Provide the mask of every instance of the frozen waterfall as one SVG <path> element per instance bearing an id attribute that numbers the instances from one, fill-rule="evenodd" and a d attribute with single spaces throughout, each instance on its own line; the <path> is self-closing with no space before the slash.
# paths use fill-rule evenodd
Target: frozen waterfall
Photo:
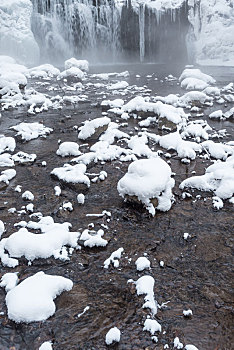
<path id="1" fill-rule="evenodd" d="M 32 29 L 41 51 L 41 58 L 53 61 L 59 58 L 64 59 L 73 56 L 88 58 L 92 62 L 110 62 L 129 59 L 144 61 L 153 61 L 170 59 L 175 53 L 181 60 L 181 53 L 186 56 L 185 34 L 188 28 L 184 29 L 184 24 L 188 27 L 187 15 L 184 8 L 182 0 L 179 7 L 175 8 L 153 8 L 150 2 L 143 2 L 136 0 L 42 0 L 32 0 L 33 6 Z M 165 41 L 168 47 L 172 47 L 171 52 L 165 52 Z"/>

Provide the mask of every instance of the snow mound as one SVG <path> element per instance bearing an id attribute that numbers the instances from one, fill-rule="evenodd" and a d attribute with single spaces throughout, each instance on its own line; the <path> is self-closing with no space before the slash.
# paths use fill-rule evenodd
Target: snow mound
<path id="1" fill-rule="evenodd" d="M 2 171 L 0 175 L 0 182 L 4 182 L 7 185 L 9 185 L 9 181 L 13 179 L 16 175 L 16 171 L 13 169 L 9 169 Z"/>
<path id="2" fill-rule="evenodd" d="M 128 166 L 128 171 L 118 183 L 117 189 L 120 195 L 124 198 L 126 196 L 136 196 L 139 201 L 143 203 L 148 211 L 154 216 L 155 214 L 155 208 L 162 211 L 167 211 L 171 208 L 172 202 L 172 188 L 174 187 L 175 181 L 171 177 L 171 171 L 170 167 L 166 162 L 159 158 L 153 158 L 151 159 L 143 159 L 135 161 Z M 154 206 L 152 202 L 155 198 L 157 202 Z"/>
<path id="3" fill-rule="evenodd" d="M 29 69 L 27 73 L 31 78 L 42 78 L 47 79 L 49 78 L 58 76 L 60 73 L 59 69 L 55 68 L 53 65 L 49 64 L 42 64 L 44 65 L 37 66 Z"/>
<path id="4" fill-rule="evenodd" d="M 112 253 L 109 258 L 104 261 L 104 268 L 107 269 L 108 269 L 111 263 L 112 263 L 115 268 L 118 268 L 119 266 L 119 259 L 121 258 L 121 254 L 122 254 L 124 250 L 122 247 Z"/>
<path id="5" fill-rule="evenodd" d="M 50 175 L 55 175 L 58 179 L 63 181 L 67 183 L 80 184 L 84 184 L 88 187 L 90 187 L 90 182 L 89 177 L 85 175 L 86 169 L 86 165 L 84 164 L 78 164 L 73 166 L 69 164 L 64 164 L 64 166 L 59 168 L 54 168 Z"/>
<path id="6" fill-rule="evenodd" d="M 143 330 L 146 331 L 150 332 L 151 335 L 153 335 L 157 332 L 161 332 L 161 325 L 155 320 L 147 318 L 144 323 L 144 327 Z"/>
<path id="7" fill-rule="evenodd" d="M 41 136 L 46 137 L 46 135 L 50 134 L 53 130 L 52 128 L 46 127 L 43 124 L 35 122 L 36 123 L 25 123 L 23 122 L 15 126 L 12 126 L 11 129 L 18 131 L 16 135 L 22 138 L 22 140 L 29 141 L 33 139 L 35 139 Z"/>
<path id="8" fill-rule="evenodd" d="M 232 197 L 234 193 L 234 156 L 230 156 L 232 157 L 227 158 L 225 162 L 218 161 L 213 164 L 206 169 L 206 173 L 204 175 L 191 177 L 183 181 L 180 185 L 180 189 L 189 188 L 194 188 L 198 190 L 205 191 L 211 191 L 215 193 L 215 195 L 222 199 L 228 199 Z"/>
<path id="9" fill-rule="evenodd" d="M 137 270 L 140 271 L 144 271 L 142 270 L 146 269 L 150 268 L 150 261 L 145 257 L 139 257 L 136 261 L 135 263 L 136 265 Z"/>
<path id="10" fill-rule="evenodd" d="M 11 137 L 7 137 L 3 136 L 0 135 L 0 154 L 6 151 L 11 151 L 12 153 L 15 149 L 16 145 L 15 139 Z"/>
<path id="11" fill-rule="evenodd" d="M 39 348 L 39 350 L 53 350 L 52 345 L 52 343 L 48 341 L 46 342 L 44 342 Z"/>
<path id="12" fill-rule="evenodd" d="M 58 80 L 69 78 L 74 79 L 83 80 L 85 76 L 83 72 L 78 68 L 73 66 L 73 67 L 70 68 L 65 70 L 66 71 L 61 72 L 57 77 Z"/>
<path id="13" fill-rule="evenodd" d="M 1 280 L 0 287 L 5 288 L 6 292 L 10 291 L 12 289 L 17 285 L 18 281 L 18 274 L 17 272 L 15 273 L 7 273 L 2 276 Z"/>
<path id="14" fill-rule="evenodd" d="M 194 69 L 186 68 L 182 73 L 179 79 L 180 82 L 184 80 L 185 79 L 189 78 L 193 78 L 204 82 L 208 84 L 213 84 L 217 81 L 214 78 L 209 75 L 206 74 L 201 72 L 200 69 Z"/>
<path id="15" fill-rule="evenodd" d="M 64 65 L 65 69 L 65 70 L 69 69 L 73 67 L 78 68 L 82 71 L 88 72 L 89 70 L 89 62 L 86 60 L 78 60 L 73 57 L 74 58 L 71 58 L 65 61 Z"/>
<path id="16" fill-rule="evenodd" d="M 90 121 L 85 121 L 85 124 L 81 127 L 78 129 L 80 130 L 78 136 L 78 138 L 84 140 L 94 135 L 98 128 L 102 128 L 108 125 L 111 121 L 111 119 L 107 117 L 103 117 L 99 118 L 96 118 Z"/>
<path id="17" fill-rule="evenodd" d="M 181 86 L 182 88 L 188 90 L 202 90 L 206 89 L 209 85 L 204 81 L 200 79 L 188 77 L 183 80 L 182 79 Z"/>
<path id="18" fill-rule="evenodd" d="M 154 285 L 155 281 L 153 277 L 146 275 L 141 277 L 135 282 L 136 286 L 137 295 L 146 295 L 144 299 L 145 301 L 144 305 L 143 303 L 143 308 L 150 308 L 153 316 L 154 315 L 157 313 L 157 302 L 155 301 L 154 294 Z"/>
<path id="19" fill-rule="evenodd" d="M 92 248 L 96 246 L 99 247 L 105 247 L 108 243 L 109 242 L 101 237 L 104 235 L 104 231 L 101 229 L 96 232 L 94 231 L 90 231 L 86 229 L 86 230 L 83 231 L 80 237 L 80 241 L 84 241 L 84 246 L 87 247 Z"/>
<path id="20" fill-rule="evenodd" d="M 119 342 L 120 340 L 121 335 L 120 330 L 116 327 L 114 327 L 110 329 L 106 335 L 105 340 L 106 344 L 109 345 L 110 345 L 115 342 Z"/>
<path id="21" fill-rule="evenodd" d="M 28 323 L 36 321 L 44 321 L 54 314 L 56 310 L 55 304 L 53 300 L 64 291 L 69 291 L 72 289 L 73 285 L 72 281 L 64 277 L 48 275 L 41 271 L 26 279 L 14 288 L 9 291 L 6 296 L 6 303 L 8 311 L 8 318 L 16 322 L 17 323 L 24 322 Z"/>
<path id="22" fill-rule="evenodd" d="M 59 149 L 56 152 L 56 154 L 63 157 L 70 156 L 77 156 L 81 154 L 81 152 L 79 150 L 79 145 L 77 143 L 73 142 L 64 142 L 59 145 Z"/>
<path id="23" fill-rule="evenodd" d="M 34 229 L 40 229 L 42 233 L 41 234 L 29 232 L 26 228 L 22 228 L 18 231 L 14 233 L 7 238 L 0 241 L 1 248 L 8 252 L 8 257 L 19 258 L 24 256 L 27 260 L 32 261 L 38 258 L 42 258 L 45 259 L 53 256 L 56 258 L 61 258 L 63 261 L 63 256 L 60 257 L 58 253 L 61 251 L 64 246 L 69 246 L 75 248 L 77 245 L 77 241 L 80 234 L 77 232 L 70 232 L 69 230 L 70 224 L 67 223 L 59 224 L 54 223 L 53 219 L 49 217 L 45 217 L 40 220 L 39 223 L 33 222 L 29 222 L 28 227 Z M 0 257 L 4 265 L 9 265 L 3 261 L 7 256 L 7 254 L 2 255 L 0 251 Z"/>

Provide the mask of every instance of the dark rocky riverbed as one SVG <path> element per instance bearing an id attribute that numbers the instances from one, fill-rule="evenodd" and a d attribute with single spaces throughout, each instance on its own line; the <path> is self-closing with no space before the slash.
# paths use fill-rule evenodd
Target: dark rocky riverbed
<path id="1" fill-rule="evenodd" d="M 9 214 L 8 209 L 14 207 L 18 210 L 25 204 L 21 197 L 14 189 L 18 185 L 30 190 L 35 196 L 35 212 L 42 212 L 44 216 L 51 215 L 56 222 L 70 221 L 73 231 L 83 230 L 92 222 L 97 230 L 103 224 L 109 226 L 104 236 L 109 242 L 106 248 L 84 248 L 73 253 L 70 260 L 64 262 L 53 259 L 37 259 L 29 266 L 27 260 L 21 259 L 18 267 L 14 270 L 1 266 L 1 274 L 18 270 L 20 281 L 39 271 L 69 277 L 75 283 L 72 291 L 61 295 L 55 300 L 57 312 L 45 322 L 25 324 L 16 324 L 7 318 L 4 289 L 0 289 L 0 317 L 0 350 L 36 350 L 45 340 L 53 340 L 54 350 L 106 350 L 105 335 L 110 328 L 116 326 L 121 330 L 121 342 L 111 348 L 120 350 L 163 349 L 165 344 L 169 344 L 169 349 L 173 349 L 173 340 L 177 335 L 183 344 L 193 344 L 201 350 L 233 350 L 233 282 L 232 260 L 233 238 L 233 205 L 225 201 L 223 209 L 216 211 L 212 205 L 212 193 L 192 192 L 192 198 L 182 200 L 179 184 L 194 171 L 199 175 L 203 174 L 205 169 L 211 162 L 198 157 L 189 164 L 182 164 L 175 152 L 171 152 L 171 168 L 175 175 L 176 185 L 173 191 L 176 200 L 169 212 L 157 212 L 153 219 L 143 208 L 130 206 L 124 203 L 116 189 L 117 183 L 126 171 L 129 164 L 116 161 L 88 165 L 88 173 L 97 173 L 104 169 L 109 175 L 104 182 L 93 183 L 87 192 L 84 206 L 79 206 L 76 200 L 77 193 L 72 187 L 62 186 L 62 196 L 54 197 L 54 186 L 59 183 L 49 176 L 54 167 L 62 166 L 70 158 L 62 159 L 57 156 L 58 140 L 78 142 L 77 135 L 74 125 L 80 126 L 82 121 L 101 116 L 101 107 L 96 104 L 104 99 L 103 95 L 98 95 L 98 88 L 89 87 L 83 92 L 89 99 L 82 103 L 64 106 L 61 110 L 51 110 L 34 115 L 27 115 L 27 108 L 4 110 L 0 122 L 0 132 L 6 136 L 14 136 L 14 132 L 8 128 L 23 121 L 29 122 L 40 121 L 55 130 L 46 138 L 39 138 L 26 143 L 18 142 L 15 152 L 20 151 L 37 154 L 37 161 L 30 165 L 16 165 L 17 176 L 13 179 L 8 187 L 0 191 L 0 219 L 6 223 L 6 237 L 15 232 L 14 224 L 22 220 L 29 221 L 29 215 Z M 129 66 L 91 68 L 93 72 L 130 70 L 129 84 L 145 85 L 153 91 L 148 94 L 165 96 L 171 93 L 183 93 L 176 81 L 165 81 L 164 77 L 171 73 L 178 77 L 183 67 L 175 67 L 168 72 L 168 67 L 159 65 Z M 162 326 L 162 331 L 158 336 L 158 344 L 153 343 L 149 333 L 142 330 L 144 317 L 148 311 L 142 308 L 143 297 L 136 295 L 134 284 L 126 283 L 130 279 L 136 280 L 145 273 L 155 277 L 155 297 L 159 304 L 168 302 L 164 308 L 158 310 L 156 318 Z M 205 109 L 205 118 L 215 130 L 226 129 L 227 135 L 224 140 L 228 141 L 233 137 L 234 126 L 232 121 L 210 121 L 207 117 L 211 111 L 218 109 L 218 105 Z M 221 86 L 229 83 L 234 76 L 234 68 L 205 68 L 204 72 L 213 75 Z M 103 264 L 113 251 L 121 247 L 125 248 L 118 268 L 111 267 L 107 270 L 103 269 Z M 135 260 L 146 252 L 152 267 L 150 271 L 136 272 Z M 31 85 L 44 93 L 55 95 L 64 93 L 55 80 L 50 83 L 59 90 L 51 92 L 31 81 Z M 64 200 L 72 201 L 74 209 L 72 212 L 58 210 Z M 101 213 L 104 209 L 111 212 L 110 220 L 106 216 L 99 218 L 85 216 L 89 213 Z M 137 121 L 130 120 L 128 125 L 120 130 L 136 133 Z M 106 94 L 106 99 L 122 98 L 129 101 L 131 95 L 126 96 Z M 185 318 L 182 311 L 190 308 L 193 312 L 192 318 Z M 157 126 L 150 126 L 148 131 L 158 133 Z M 91 308 L 79 318 L 78 316 L 87 306 Z M 186 231 L 192 236 L 187 240 L 182 237 Z M 47 161 L 46 167 L 41 166 L 42 161 Z M 163 268 L 159 264 L 161 259 L 165 264 Z M 142 78 L 136 79 L 135 74 L 140 74 Z M 156 151 L 161 147 L 152 144 Z M 231 103 L 224 108 L 232 108 Z M 147 79 L 146 74 L 154 75 Z"/>

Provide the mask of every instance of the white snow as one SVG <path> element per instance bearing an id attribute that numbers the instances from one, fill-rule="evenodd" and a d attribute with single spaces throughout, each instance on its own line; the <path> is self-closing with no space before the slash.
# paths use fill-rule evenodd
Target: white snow
<path id="1" fill-rule="evenodd" d="M 43 343 L 39 348 L 39 350 L 53 350 L 52 343 L 53 342 L 47 341 Z"/>
<path id="2" fill-rule="evenodd" d="M 186 310 L 183 310 L 183 315 L 186 317 L 192 316 L 193 314 L 192 310 L 190 309 Z"/>
<path id="3" fill-rule="evenodd" d="M 204 81 L 200 79 L 188 77 L 188 78 L 183 79 L 181 82 L 181 86 L 183 89 L 190 90 L 202 90 L 206 89 L 209 85 Z"/>
<path id="4" fill-rule="evenodd" d="M 85 175 L 86 169 L 86 165 L 84 164 L 78 164 L 73 166 L 69 164 L 64 164 L 64 166 L 59 168 L 54 168 L 51 174 L 57 177 L 58 179 L 63 181 L 67 183 L 71 183 L 76 184 L 81 183 L 79 184 L 84 184 L 88 187 L 90 187 L 90 181 L 87 175 Z"/>
<path id="5" fill-rule="evenodd" d="M 9 181 L 13 179 L 16 175 L 16 171 L 13 169 L 8 169 L 3 171 L 2 171 L 0 175 L 0 182 L 3 182 L 7 184 L 8 185 L 9 185 Z"/>
<path id="6" fill-rule="evenodd" d="M 118 268 L 119 266 L 119 259 L 120 259 L 122 254 L 124 250 L 122 247 L 118 249 L 111 254 L 109 258 L 104 261 L 104 268 L 107 269 L 108 269 L 111 263 L 112 263 L 115 268 Z"/>
<path id="7" fill-rule="evenodd" d="M 64 142 L 59 145 L 59 149 L 56 152 L 56 154 L 63 157 L 70 156 L 77 156 L 81 154 L 81 152 L 79 150 L 79 145 L 77 143 L 73 142 Z"/>
<path id="8" fill-rule="evenodd" d="M 160 158 L 154 158 L 150 159 L 143 159 L 135 161 L 128 166 L 128 171 L 123 178 L 119 180 L 117 188 L 120 195 L 124 198 L 126 195 L 131 196 L 137 196 L 138 200 L 142 202 L 146 207 L 146 208 L 154 217 L 155 213 L 155 208 L 151 201 L 155 197 L 158 201 L 158 205 L 157 203 L 156 209 L 164 211 L 168 211 L 171 207 L 172 203 L 172 188 L 174 187 L 175 181 L 171 177 L 171 170 L 169 165 L 164 161 Z"/>
<path id="9" fill-rule="evenodd" d="M 45 273 L 41 271 L 32 276 L 27 278 L 22 282 L 8 292 L 6 296 L 6 303 L 8 311 L 8 318 L 16 322 L 17 323 L 24 322 L 28 323 L 36 321 L 43 321 L 47 319 L 55 313 L 56 308 L 53 300 L 64 291 L 69 291 L 72 289 L 73 285 L 72 281 L 66 278 L 59 276 L 46 275 Z"/>
<path id="10" fill-rule="evenodd" d="M 174 340 L 174 348 L 179 349 L 183 349 L 183 344 L 180 342 L 179 337 L 175 337 Z"/>
<path id="11" fill-rule="evenodd" d="M 0 134 L 0 154 L 6 151 L 11 151 L 12 153 L 15 149 L 16 145 L 15 139 L 13 137 L 9 137 L 1 136 Z"/>
<path id="12" fill-rule="evenodd" d="M 30 0 L 0 0 L 0 51 L 2 55 L 6 55 L 11 56 L 21 62 L 34 63 L 39 59 L 39 48 L 31 30 L 31 18 L 33 6 Z"/>
<path id="13" fill-rule="evenodd" d="M 16 135 L 17 136 L 19 136 L 23 139 L 21 140 L 29 141 L 37 138 L 40 136 L 47 137 L 45 136 L 49 134 L 54 130 L 52 129 L 43 125 L 43 124 L 35 122 L 36 123 L 25 123 L 23 122 L 15 126 L 12 126 L 11 129 L 18 131 Z"/>
<path id="14" fill-rule="evenodd" d="M 89 62 L 86 60 L 78 60 L 73 57 L 65 61 L 64 65 L 65 69 L 65 70 L 69 69 L 73 67 L 79 68 L 82 71 L 88 72 L 89 70 Z"/>
<path id="15" fill-rule="evenodd" d="M 110 329 L 107 333 L 105 339 L 106 344 L 109 345 L 110 345 L 115 342 L 119 342 L 120 340 L 121 334 L 120 330 L 116 327 L 114 327 Z"/>
<path id="16" fill-rule="evenodd" d="M 144 327 L 143 330 L 146 331 L 151 332 L 149 333 L 153 336 L 156 332 L 161 332 L 161 325 L 155 320 L 148 318 L 147 318 L 144 323 Z"/>
<path id="17" fill-rule="evenodd" d="M 59 253 L 64 246 L 76 247 L 78 238 L 81 233 L 69 231 L 70 223 L 56 224 L 51 217 L 42 217 L 39 222 L 29 222 L 27 225 L 28 228 L 41 230 L 41 234 L 29 232 L 27 228 L 22 228 L 8 237 L 0 241 L 0 257 L 3 264 L 12 267 L 11 264 L 12 260 L 11 257 L 15 258 L 19 258 L 24 256 L 27 260 L 32 261 L 38 258 L 48 258 L 52 256 L 60 259 Z M 14 259 L 14 264 L 18 265 L 18 261 Z M 9 253 L 4 253 L 5 250 Z"/>
<path id="18" fill-rule="evenodd" d="M 185 346 L 185 350 L 200 350 L 195 346 L 190 344 Z"/>
<path id="19" fill-rule="evenodd" d="M 10 167 L 14 166 L 14 162 L 11 155 L 7 153 L 2 153 L 4 154 L 0 154 L 0 167 Z"/>
<path id="20" fill-rule="evenodd" d="M 153 277 L 146 275 L 141 277 L 135 282 L 136 286 L 137 295 L 141 295 L 144 294 L 146 295 L 144 299 L 145 301 L 144 305 L 143 303 L 143 308 L 150 308 L 153 315 L 155 315 L 157 312 L 157 302 L 155 301 L 154 294 L 154 285 L 155 281 Z"/>
<path id="21" fill-rule="evenodd" d="M 87 247 L 92 248 L 96 246 L 99 247 L 105 247 L 108 243 L 109 242 L 101 237 L 104 235 L 104 231 L 101 229 L 100 228 L 97 232 L 93 231 L 90 231 L 87 229 L 83 231 L 80 237 L 80 241 L 84 241 L 84 246 Z"/>
<path id="22" fill-rule="evenodd" d="M 85 75 L 79 68 L 72 66 L 74 67 L 70 67 L 72 68 L 67 69 L 59 74 L 58 73 L 57 79 L 59 80 L 69 78 L 75 78 L 79 80 L 83 80 L 85 76 Z"/>
<path id="23" fill-rule="evenodd" d="M 12 289 L 17 285 L 19 279 L 18 278 L 18 274 L 17 272 L 15 273 L 7 273 L 2 276 L 1 280 L 0 287 L 5 288 L 6 292 L 8 292 Z"/>
<path id="24" fill-rule="evenodd" d="M 77 195 L 77 202 L 80 204 L 84 204 L 85 200 L 85 198 L 84 194 L 81 193 Z"/>
<path id="25" fill-rule="evenodd" d="M 39 79 L 41 78 L 46 79 L 58 76 L 59 72 L 60 73 L 59 69 L 50 64 L 44 64 L 39 66 L 38 66 L 28 69 L 27 76 L 28 74 L 31 78 L 35 78 Z"/>
<path id="26" fill-rule="evenodd" d="M 1 238 L 1 237 L 5 230 L 5 226 L 2 220 L 0 220 L 0 240 Z"/>
<path id="27" fill-rule="evenodd" d="M 146 269 L 150 268 L 150 261 L 145 257 L 139 257 L 136 261 L 135 263 L 136 265 L 137 270 L 140 271 L 144 271 L 142 270 Z"/>
<path id="28" fill-rule="evenodd" d="M 191 188 L 195 188 L 202 191 L 214 191 L 215 195 L 222 199 L 227 199 L 232 197 L 234 193 L 234 156 L 230 156 L 232 157 L 227 158 L 225 162 L 218 161 L 213 164 L 207 168 L 205 174 L 200 176 L 194 176 L 186 179 L 180 184 L 180 188 L 182 189 L 190 187 Z"/>
<path id="29" fill-rule="evenodd" d="M 55 186 L 54 188 L 55 196 L 60 196 L 62 191 L 61 192 L 61 188 L 59 186 Z"/>
<path id="30" fill-rule="evenodd" d="M 25 200 L 33 201 L 34 200 L 34 196 L 33 193 L 27 190 L 28 191 L 26 191 L 22 194 L 22 198 Z"/>
<path id="31" fill-rule="evenodd" d="M 213 84 L 217 81 L 214 78 L 209 75 L 206 74 L 201 72 L 199 69 L 194 69 L 186 68 L 182 73 L 179 79 L 179 81 L 183 81 L 184 79 L 191 78 L 197 79 L 204 82 L 208 84 Z M 204 88 L 205 90 L 205 87 Z M 195 89 L 196 91 L 196 88 Z"/>
<path id="32" fill-rule="evenodd" d="M 86 121 L 84 125 L 85 126 L 80 127 L 79 130 L 78 138 L 84 140 L 90 137 L 94 134 L 95 134 L 96 129 L 102 127 L 107 126 L 111 121 L 111 119 L 107 117 L 100 117 L 102 118 L 97 118 L 90 121 Z"/>

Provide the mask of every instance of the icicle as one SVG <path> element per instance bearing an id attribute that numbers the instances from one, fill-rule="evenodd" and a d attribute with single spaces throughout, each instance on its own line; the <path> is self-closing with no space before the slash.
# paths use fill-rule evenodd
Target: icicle
<path id="1" fill-rule="evenodd" d="M 140 61 L 142 62 L 144 61 L 145 53 L 145 4 L 143 3 L 144 4 L 140 4 L 139 9 L 139 31 L 140 40 L 139 44 L 140 48 Z"/>

